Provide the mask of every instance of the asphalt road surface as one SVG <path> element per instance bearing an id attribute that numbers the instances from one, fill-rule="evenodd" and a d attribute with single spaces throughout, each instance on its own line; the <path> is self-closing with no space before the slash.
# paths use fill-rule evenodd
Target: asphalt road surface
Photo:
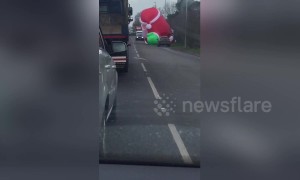
<path id="1" fill-rule="evenodd" d="M 194 103 L 200 100 L 200 58 L 195 56 L 172 50 L 166 47 L 159 47 L 146 45 L 141 41 L 136 41 L 132 38 L 129 53 L 130 58 L 129 73 L 119 73 L 119 80 L 117 96 L 117 106 L 115 111 L 105 129 L 105 133 L 100 150 L 100 161 L 121 163 L 166 165 L 194 165 L 199 166 L 200 162 L 200 124 L 199 113 L 192 111 L 189 105 L 185 105 L 185 113 L 184 110 L 184 102 L 188 102 Z"/>

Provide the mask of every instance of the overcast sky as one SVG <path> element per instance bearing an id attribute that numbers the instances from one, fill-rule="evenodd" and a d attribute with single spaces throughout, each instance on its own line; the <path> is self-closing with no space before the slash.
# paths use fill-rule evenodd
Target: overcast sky
<path id="1" fill-rule="evenodd" d="M 165 2 L 165 0 L 133 0 L 129 0 L 130 5 L 133 7 L 133 18 L 136 14 L 136 13 L 140 12 L 144 9 L 148 8 L 153 7 L 155 3 L 153 2 L 156 2 L 156 6 L 159 7 L 163 7 Z M 168 2 L 177 2 L 177 0 L 166 0 Z"/>
<path id="2" fill-rule="evenodd" d="M 165 3 L 165 0 L 129 0 L 129 3 L 133 9 L 133 17 L 132 15 L 133 19 L 137 13 L 142 11 L 144 9 L 152 7 L 156 4 L 156 8 L 163 7 Z M 170 2 L 176 3 L 178 1 L 176 0 L 166 0 L 167 3 Z M 131 22 L 130 24 L 131 26 L 133 22 Z M 199 1 L 201 0 L 197 0 L 195 1 Z"/>

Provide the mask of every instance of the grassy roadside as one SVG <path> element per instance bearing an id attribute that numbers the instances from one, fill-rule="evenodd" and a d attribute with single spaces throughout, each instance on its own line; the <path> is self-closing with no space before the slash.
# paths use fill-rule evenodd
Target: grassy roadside
<path id="1" fill-rule="evenodd" d="M 176 44 L 172 44 L 170 48 L 174 50 L 183 52 L 194 55 L 199 56 L 200 56 L 200 48 L 184 48 L 184 45 L 175 43 Z"/>

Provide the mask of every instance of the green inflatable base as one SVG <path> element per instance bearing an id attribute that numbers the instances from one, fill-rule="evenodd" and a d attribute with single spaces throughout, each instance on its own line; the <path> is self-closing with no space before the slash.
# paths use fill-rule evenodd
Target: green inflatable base
<path id="1" fill-rule="evenodd" d="M 156 33 L 150 32 L 152 33 L 148 33 L 147 36 L 147 41 L 149 45 L 157 45 L 159 41 L 159 37 Z"/>

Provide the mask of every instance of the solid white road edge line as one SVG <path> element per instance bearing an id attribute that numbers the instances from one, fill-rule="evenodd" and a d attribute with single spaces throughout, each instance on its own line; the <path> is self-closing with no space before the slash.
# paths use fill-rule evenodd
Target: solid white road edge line
<path id="1" fill-rule="evenodd" d="M 193 162 L 180 136 L 178 131 L 177 130 L 175 125 L 173 124 L 168 124 L 168 126 L 170 130 L 174 140 L 178 148 L 184 162 L 184 163 L 189 164 L 193 164 Z"/>

